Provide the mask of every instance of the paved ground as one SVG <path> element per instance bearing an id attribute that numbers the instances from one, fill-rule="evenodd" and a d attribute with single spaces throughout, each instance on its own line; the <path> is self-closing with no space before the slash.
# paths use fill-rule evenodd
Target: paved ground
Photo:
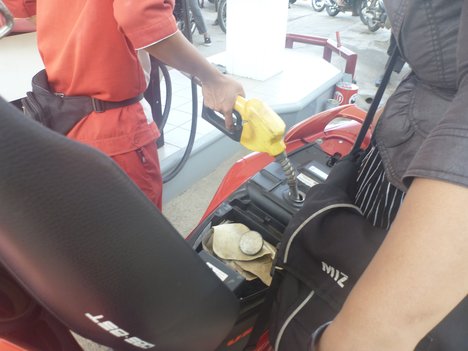
<path id="1" fill-rule="evenodd" d="M 360 97 L 358 104 L 364 108 L 369 107 L 365 100 L 372 96 L 376 90 L 374 82 L 382 74 L 387 57 L 386 51 L 388 46 L 390 33 L 387 29 L 381 29 L 373 34 L 361 22 L 359 17 L 352 17 L 350 13 L 341 13 L 334 17 L 329 17 L 325 11 L 319 13 L 315 12 L 310 5 L 310 0 L 299 0 L 289 9 L 288 24 L 288 32 L 293 33 L 325 37 L 335 39 L 336 32 L 340 32 L 342 45 L 358 53 L 356 80 L 359 87 Z M 198 222 L 204 212 L 224 175 L 235 161 L 249 152 L 243 150 L 227 160 L 215 171 L 195 184 L 188 190 L 165 205 L 163 212 L 183 236 L 187 235 Z M 203 55 L 210 56 L 225 50 L 225 35 L 218 26 L 213 25 L 216 17 L 213 4 L 205 0 L 205 7 L 203 11 L 213 43 L 209 48 L 202 45 L 203 39 L 198 33 L 194 35 L 193 41 Z M 83 344 L 87 351 L 108 351 L 108 348 L 98 346 L 84 341 Z M 406 70 L 405 68 L 402 74 L 394 76 L 388 89 L 389 92 L 393 90 L 400 77 Z M 339 58 L 332 62 L 340 66 Z M 304 47 L 303 50 L 314 50 L 309 47 Z M 268 15 L 268 8 L 264 13 L 259 15 Z"/>

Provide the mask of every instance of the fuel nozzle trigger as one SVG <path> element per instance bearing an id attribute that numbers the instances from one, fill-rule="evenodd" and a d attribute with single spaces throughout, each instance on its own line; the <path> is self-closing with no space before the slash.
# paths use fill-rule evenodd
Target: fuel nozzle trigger
<path id="1" fill-rule="evenodd" d="M 225 125 L 225 119 L 219 114 L 213 110 L 203 105 L 202 110 L 202 118 L 203 118 L 233 140 L 239 142 L 240 142 L 243 129 L 242 124 L 242 120 L 241 116 L 239 112 L 233 109 L 233 129 L 228 129 Z"/>

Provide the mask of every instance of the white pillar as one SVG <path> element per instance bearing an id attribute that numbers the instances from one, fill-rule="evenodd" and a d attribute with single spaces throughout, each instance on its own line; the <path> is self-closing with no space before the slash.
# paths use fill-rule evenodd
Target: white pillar
<path id="1" fill-rule="evenodd" d="M 288 0 L 227 0 L 227 15 L 226 54 L 226 68 L 228 73 L 258 80 L 265 80 L 281 72 L 283 68 L 283 57 L 284 53 L 288 11 Z"/>

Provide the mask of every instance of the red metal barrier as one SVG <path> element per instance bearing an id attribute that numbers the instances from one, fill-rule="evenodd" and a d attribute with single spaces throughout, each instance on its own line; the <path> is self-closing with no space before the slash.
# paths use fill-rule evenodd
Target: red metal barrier
<path id="1" fill-rule="evenodd" d="M 331 62 L 332 53 L 336 53 L 346 61 L 345 72 L 351 75 L 354 80 L 354 78 L 357 60 L 357 54 L 350 50 L 340 45 L 336 42 L 327 38 L 319 37 L 288 33 L 286 35 L 286 39 L 285 48 L 292 48 L 294 43 L 296 42 L 314 45 L 324 46 L 323 57 L 326 61 Z"/>

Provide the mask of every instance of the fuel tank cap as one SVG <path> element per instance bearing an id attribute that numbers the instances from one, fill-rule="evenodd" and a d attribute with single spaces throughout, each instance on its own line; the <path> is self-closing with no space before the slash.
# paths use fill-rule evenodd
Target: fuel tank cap
<path id="1" fill-rule="evenodd" d="M 263 239 L 261 235 L 257 232 L 253 231 L 248 231 L 241 236 L 239 244 L 239 247 L 243 254 L 250 255 L 250 256 L 255 255 L 260 252 L 263 246 Z"/>

